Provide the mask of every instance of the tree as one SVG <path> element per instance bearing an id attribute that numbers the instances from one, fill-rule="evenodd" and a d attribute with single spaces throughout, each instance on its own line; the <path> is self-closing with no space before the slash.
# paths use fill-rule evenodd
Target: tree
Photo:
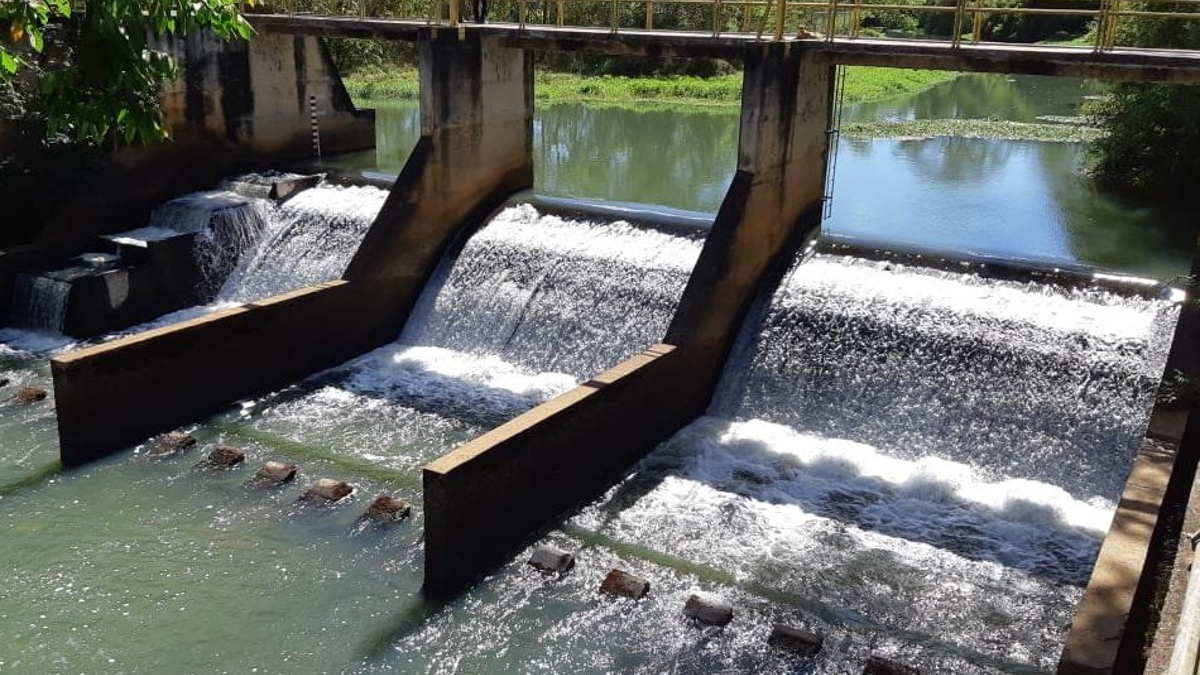
<path id="1" fill-rule="evenodd" d="M 239 11 L 243 3 L 232 0 L 87 0 L 74 6 L 67 0 L 0 0 L 0 88 L 12 89 L 20 84 L 21 71 L 46 61 L 48 27 L 60 28 L 52 33 L 61 40 L 55 59 L 36 78 L 35 104 L 44 114 L 46 132 L 88 142 L 120 141 L 130 144 L 166 139 L 169 131 L 163 126 L 159 98 L 163 83 L 178 76 L 178 68 L 169 54 L 160 48 L 161 38 L 206 28 L 225 40 L 248 38 L 252 30 Z"/>
<path id="2" fill-rule="evenodd" d="M 1095 164 L 1091 173 L 1098 184 L 1110 188 L 1142 195 L 1194 200 L 1200 185 L 1200 87 L 1190 86 L 1137 83 L 1115 85 L 1110 96 L 1090 108 L 1089 113 L 1097 124 L 1108 133 L 1091 148 Z M 1118 37 L 1120 44 L 1141 47 L 1200 49 L 1200 25 L 1193 21 L 1173 20 L 1156 17 L 1141 17 L 1125 23 Z M 1158 4 L 1133 8 L 1160 12 L 1188 12 L 1187 5 Z"/>

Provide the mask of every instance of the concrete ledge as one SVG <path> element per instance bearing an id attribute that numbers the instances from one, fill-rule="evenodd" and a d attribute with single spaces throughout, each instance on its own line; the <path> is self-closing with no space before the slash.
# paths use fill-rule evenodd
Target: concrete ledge
<path id="1" fill-rule="evenodd" d="M 1200 425 L 1190 424 L 1182 444 L 1146 438 L 1135 462 L 1071 628 L 1057 671 L 1061 675 L 1129 674 L 1142 672 L 1145 650 L 1156 617 L 1152 616 L 1156 600 L 1168 578 L 1160 578 L 1160 565 L 1171 563 L 1167 550 L 1178 533 L 1179 519 L 1173 513 L 1174 506 L 1186 497 L 1195 475 L 1196 442 L 1200 440 Z"/>
<path id="2" fill-rule="evenodd" d="M 157 433 L 217 412 L 233 401 L 265 392 L 344 361 L 394 338 L 401 327 L 391 306 L 392 293 L 382 293 L 367 286 L 338 281 L 304 289 L 88 348 L 51 360 L 56 393 L 61 459 L 67 466 L 91 461 Z"/>
<path id="3" fill-rule="evenodd" d="M 695 370 L 685 350 L 661 343 L 429 464 L 424 471 L 425 527 L 425 591 L 435 595 L 451 594 L 461 589 L 506 558 L 565 511 L 598 496 L 644 455 L 648 439 L 664 440 L 704 410 L 708 395 L 690 386 Z"/>

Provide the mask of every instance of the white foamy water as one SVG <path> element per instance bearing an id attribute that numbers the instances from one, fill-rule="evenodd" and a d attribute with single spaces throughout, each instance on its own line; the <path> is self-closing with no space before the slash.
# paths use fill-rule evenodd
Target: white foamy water
<path id="1" fill-rule="evenodd" d="M 1073 290 L 1039 284 L 989 280 L 971 276 L 821 255 L 799 264 L 785 280 L 765 314 L 759 333 L 741 344 L 744 367 L 727 378 L 714 411 L 727 418 L 757 417 L 827 436 L 859 441 L 908 460 L 934 455 L 970 465 L 994 478 L 1023 478 L 1058 485 L 1079 499 L 1113 499 L 1119 493 L 1143 430 L 1169 346 L 1171 324 L 1179 309 L 1174 304 L 1094 290 Z"/>
<path id="2" fill-rule="evenodd" d="M 643 461 L 635 474 L 573 520 L 573 524 L 625 543 L 715 569 L 746 585 L 807 600 L 806 620 L 827 635 L 826 650 L 813 664 L 813 673 L 835 673 L 878 645 L 927 671 L 969 673 L 1051 672 L 1147 420 L 1178 308 L 1166 302 L 1005 281 L 818 254 L 796 266 L 739 341 L 710 414 L 687 426 Z"/>
<path id="3" fill-rule="evenodd" d="M 250 416 L 257 427 L 285 435 L 316 439 L 385 464 L 415 467 L 573 387 L 578 382 L 616 364 L 661 339 L 701 246 L 699 241 L 621 223 L 600 223 L 541 215 L 529 205 L 509 207 L 467 242 L 461 252 L 445 261 L 425 291 L 402 337 L 396 342 L 319 375 Z"/>
<path id="4" fill-rule="evenodd" d="M 302 192 L 274 210 L 264 232 L 244 248 L 237 263 L 218 294 L 219 300 L 247 302 L 340 278 L 386 199 L 387 191 L 372 187 L 346 187 L 321 185 Z"/>
<path id="5" fill-rule="evenodd" d="M 471 239 L 457 256 L 445 262 L 423 296 L 401 340 L 407 344 L 434 345 L 468 353 L 498 357 L 533 372 L 565 372 L 579 380 L 597 374 L 661 340 L 701 248 L 701 240 L 638 227 L 623 222 L 599 223 L 541 214 L 530 205 L 520 205 L 506 209 Z"/>

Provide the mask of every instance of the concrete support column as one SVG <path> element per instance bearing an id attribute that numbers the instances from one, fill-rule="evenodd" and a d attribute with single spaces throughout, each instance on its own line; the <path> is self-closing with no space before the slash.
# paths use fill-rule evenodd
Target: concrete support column
<path id="1" fill-rule="evenodd" d="M 703 354 L 702 363 L 709 371 L 705 389 L 709 395 L 748 308 L 764 280 L 783 271 L 805 239 L 816 232 L 821 221 L 833 104 L 834 66 L 815 62 L 814 54 L 782 42 L 751 46 L 746 49 L 737 170 L 667 335 L 666 342 Z"/>
<path id="2" fill-rule="evenodd" d="M 665 343 L 657 345 L 428 465 L 425 469 L 425 589 L 432 594 L 453 594 L 499 563 L 571 508 L 599 495 L 650 450 L 705 411 L 738 331 L 758 290 L 772 283 L 820 221 L 832 104 L 833 66 L 819 65 L 795 46 L 771 43 L 747 46 L 738 170 L 710 234 Z"/>
<path id="3" fill-rule="evenodd" d="M 419 43 L 422 135 L 393 188 L 382 211 L 344 277 L 350 281 L 383 280 L 429 273 L 451 238 L 446 235 L 473 229 L 515 192 L 533 188 L 533 76 L 532 55 L 524 50 L 501 47 L 497 38 L 482 37 L 478 32 L 469 32 L 462 39 L 453 31 L 440 31 Z"/>

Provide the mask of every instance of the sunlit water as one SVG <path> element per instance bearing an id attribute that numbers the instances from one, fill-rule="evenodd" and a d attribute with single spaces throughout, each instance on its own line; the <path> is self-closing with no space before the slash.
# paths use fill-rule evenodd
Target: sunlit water
<path id="1" fill-rule="evenodd" d="M 1092 189 L 1085 180 L 1086 146 L 1081 144 L 953 138 L 922 140 L 869 140 L 843 136 L 839 143 L 831 216 L 825 223 L 825 232 L 892 245 L 939 249 L 964 254 L 995 255 L 1062 265 L 1081 264 L 1163 278 L 1186 273 L 1193 242 L 1193 214 L 1121 199 Z M 537 107 L 534 125 L 535 190 L 544 195 L 652 204 L 715 214 L 735 169 L 738 118 L 736 106 L 641 110 L 557 104 Z M 969 74 L 917 94 L 847 107 L 842 120 L 1002 119 L 1028 123 L 1078 115 L 1082 97 L 1098 93 L 1094 85 L 1066 78 Z M 374 175 L 397 173 L 420 132 L 416 104 L 385 104 L 377 108 L 379 150 L 325 159 L 324 167 Z"/>

